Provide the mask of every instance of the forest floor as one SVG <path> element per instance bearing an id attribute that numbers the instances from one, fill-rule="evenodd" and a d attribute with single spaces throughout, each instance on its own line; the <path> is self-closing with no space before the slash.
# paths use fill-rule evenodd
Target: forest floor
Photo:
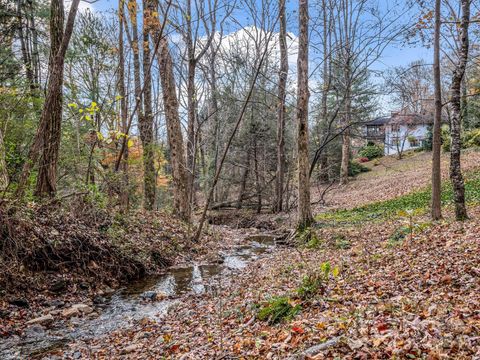
<path id="1" fill-rule="evenodd" d="M 464 168 L 466 173 L 470 220 L 460 223 L 454 221 L 450 204 L 451 190 L 444 188 L 445 217 L 443 221 L 432 223 L 427 216 L 430 154 L 413 154 L 400 161 L 390 158 L 381 159 L 375 167 L 371 162 L 372 171 L 361 175 L 344 187 L 333 188 L 325 197 L 326 204 L 316 206 L 316 226 L 301 234 L 291 244 L 278 246 L 250 260 L 247 267 L 213 279 L 215 285 L 200 293 L 186 293 L 178 296 L 166 314 L 158 317 L 145 314 L 103 336 L 77 340 L 38 355 L 38 358 L 161 359 L 355 359 L 385 358 L 480 359 L 480 152 L 470 152 L 465 155 Z M 219 253 L 243 244 L 252 233 L 271 233 L 275 227 L 288 227 L 292 216 L 262 216 L 258 219 L 241 220 L 242 214 L 236 216 L 246 229 L 235 229 L 224 226 L 213 226 L 208 241 L 211 250 L 198 250 L 200 262 L 215 262 Z M 447 157 L 443 157 L 443 167 L 448 170 Z M 196 257 L 193 253 L 185 262 Z"/>

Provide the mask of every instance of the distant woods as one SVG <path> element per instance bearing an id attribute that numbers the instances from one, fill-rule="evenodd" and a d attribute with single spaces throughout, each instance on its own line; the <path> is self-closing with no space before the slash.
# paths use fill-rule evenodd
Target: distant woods
<path id="1" fill-rule="evenodd" d="M 99 11 L 101 4 L 94 3 L 89 11 L 77 0 L 67 3 L 62 0 L 7 0 L 1 9 L 0 82 L 0 192 L 3 200 L 49 200 L 75 193 L 91 193 L 94 203 L 123 213 L 141 207 L 147 211 L 163 209 L 198 227 L 195 236 L 199 239 L 207 211 L 214 209 L 250 209 L 258 213 L 297 210 L 299 226 L 308 226 L 313 221 L 311 184 L 349 184 L 359 149 L 365 144 L 365 124 L 379 116 L 388 114 L 387 107 L 418 113 L 435 112 L 433 131 L 432 218 L 441 219 L 439 166 L 442 126 L 447 125 L 451 156 L 450 169 L 457 219 L 467 219 L 461 161 L 463 132 L 478 127 L 478 69 L 470 51 L 477 40 L 473 34 L 469 0 L 461 0 L 458 12 L 446 0 L 405 7 L 366 0 L 300 0 L 296 9 L 284 1 L 223 0 L 120 0 L 108 11 Z M 434 39 L 434 68 L 426 60 L 412 61 L 410 65 L 377 70 L 391 48 L 409 42 L 420 47 Z"/>

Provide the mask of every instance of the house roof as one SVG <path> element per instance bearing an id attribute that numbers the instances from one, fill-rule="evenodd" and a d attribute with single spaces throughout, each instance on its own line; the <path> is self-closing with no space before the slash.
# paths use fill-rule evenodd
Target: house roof
<path id="1" fill-rule="evenodd" d="M 366 123 L 367 126 L 382 125 L 384 125 L 389 122 L 390 118 L 391 117 L 379 117 Z"/>
<path id="2" fill-rule="evenodd" d="M 423 114 L 403 113 L 393 113 L 390 119 L 389 124 L 397 124 L 420 125 L 424 124 L 428 125 L 433 124 L 434 118 L 432 114 L 427 113 Z"/>

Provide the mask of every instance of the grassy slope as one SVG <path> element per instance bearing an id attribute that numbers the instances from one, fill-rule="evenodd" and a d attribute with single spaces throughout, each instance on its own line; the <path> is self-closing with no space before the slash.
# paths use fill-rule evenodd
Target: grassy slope
<path id="1" fill-rule="evenodd" d="M 317 220 L 321 222 L 327 221 L 340 222 L 360 222 L 378 219 L 380 220 L 394 217 L 400 213 L 409 210 L 415 211 L 415 213 L 424 213 L 428 208 L 431 201 L 431 187 L 427 187 L 420 190 L 414 191 L 408 194 L 391 199 L 372 203 L 350 209 L 337 210 L 329 212 L 322 213 L 317 216 Z M 476 170 L 467 174 L 465 186 L 467 204 L 474 205 L 480 203 L 480 170 Z M 442 195 L 442 202 L 445 206 L 451 204 L 453 200 L 453 190 L 450 182 L 443 184 Z"/>

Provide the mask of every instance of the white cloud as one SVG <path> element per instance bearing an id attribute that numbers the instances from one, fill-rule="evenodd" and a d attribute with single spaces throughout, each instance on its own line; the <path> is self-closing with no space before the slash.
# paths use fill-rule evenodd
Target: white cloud
<path id="1" fill-rule="evenodd" d="M 94 12 L 95 10 L 95 9 L 92 3 L 84 1 L 80 1 L 78 8 L 79 13 L 80 12 L 84 12 L 89 11 Z M 66 0 L 65 3 L 65 10 L 68 12 L 70 9 L 70 5 L 71 7 L 72 0 Z"/>

